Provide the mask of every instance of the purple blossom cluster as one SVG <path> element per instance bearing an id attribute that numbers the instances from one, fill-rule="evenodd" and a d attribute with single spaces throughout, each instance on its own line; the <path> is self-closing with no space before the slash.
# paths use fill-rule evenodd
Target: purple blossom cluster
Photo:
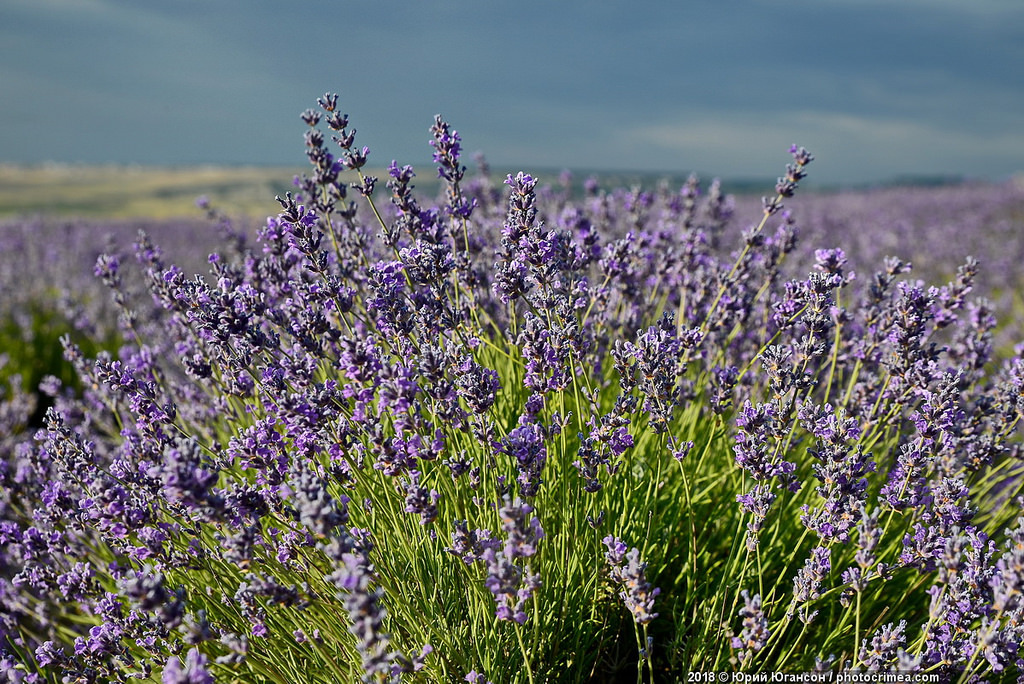
<path id="1" fill-rule="evenodd" d="M 636 623 L 646 625 L 658 617 L 658 613 L 653 612 L 655 599 L 661 592 L 660 588 L 653 587 L 646 578 L 648 564 L 640 560 L 638 548 L 633 548 L 627 551 L 627 546 L 622 540 L 610 535 L 602 540 L 606 548 L 605 557 L 610 578 L 621 589 L 619 595 Z"/>
<path id="2" fill-rule="evenodd" d="M 0 283 L 14 283 L 25 264 L 45 275 L 4 303 L 4 317 L 31 332 L 33 307 L 49 298 L 70 331 L 57 346 L 71 372 L 22 381 L 5 345 L 0 360 L 14 368 L 0 405 L 0 673 L 11 681 L 283 681 L 297 663 L 328 669 L 338 681 L 501 677 L 502 669 L 553 678 L 557 662 L 574 660 L 596 672 L 603 656 L 579 644 L 601 644 L 631 619 L 647 640 L 637 658 L 680 671 L 696 662 L 768 667 L 779 642 L 811 635 L 837 652 L 808 655 L 875 669 L 1005 672 L 1021 666 L 1024 526 L 1013 512 L 1021 503 L 1019 422 L 1024 414 L 1024 360 L 1020 325 L 996 323 L 998 291 L 984 277 L 987 256 L 939 260 L 920 273 L 947 284 L 929 287 L 910 267 L 928 259 L 910 227 L 870 242 L 855 238 L 848 225 L 893 223 L 886 193 L 812 198 L 800 221 L 788 205 L 814 157 L 797 146 L 773 196 L 753 205 L 756 226 L 733 225 L 748 200 L 728 198 L 719 183 L 604 190 L 592 179 L 580 195 L 520 171 L 495 184 L 486 168 L 468 175 L 459 134 L 439 115 L 428 130 L 441 191 L 434 203 L 414 191 L 415 170 L 392 161 L 380 185 L 334 94 L 302 113 L 309 170 L 280 201 L 281 212 L 251 232 L 221 218 L 205 264 L 167 260 L 179 240 L 155 227 L 100 243 L 69 227 L 44 229 L 72 246 L 66 254 L 31 239 L 34 222 L 1 235 L 28 255 L 21 266 L 1 260 Z M 1009 227 L 1023 200 L 1018 188 L 953 189 L 943 197 L 947 214 L 984 223 L 1021 257 L 1024 249 Z M 919 222 L 940 221 L 937 241 L 954 230 L 915 192 L 907 191 Z M 600 621 L 566 596 L 626 606 Z M 616 590 L 596 591 L 593 571 L 603 565 Z M 754 581 L 775 584 L 727 598 L 719 594 Z M 738 628 L 721 623 L 731 600 Z M 608 629 L 588 643 L 579 632 Z M 70 266 L 76 249 L 89 261 Z"/>
<path id="3" fill-rule="evenodd" d="M 523 566 L 516 564 L 515 560 L 528 558 L 537 554 L 537 542 L 545 536 L 538 519 L 529 515 L 534 511 L 533 507 L 518 500 L 511 502 L 506 498 L 505 503 L 499 510 L 505 541 L 501 548 L 486 545 L 480 556 L 487 570 L 485 585 L 494 597 L 497 606 L 495 614 L 498 620 L 514 621 L 519 624 L 525 623 L 528 617 L 525 611 L 525 604 L 540 588 L 542 580 L 539 574 L 531 573 L 529 565 Z"/>
<path id="4" fill-rule="evenodd" d="M 747 664 L 757 652 L 764 648 L 771 633 L 767 620 L 762 609 L 762 601 L 760 595 L 750 596 L 748 590 L 742 590 L 741 594 L 745 606 L 738 612 L 742 618 L 742 629 L 740 635 L 733 637 L 731 646 L 738 651 L 737 658 L 740 664 Z"/>

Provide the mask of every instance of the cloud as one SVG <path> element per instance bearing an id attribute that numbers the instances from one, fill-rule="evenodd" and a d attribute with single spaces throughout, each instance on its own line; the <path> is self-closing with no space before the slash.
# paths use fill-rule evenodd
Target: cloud
<path id="1" fill-rule="evenodd" d="M 851 164 L 847 177 L 873 175 L 879 162 L 901 172 L 942 166 L 973 174 L 990 167 L 995 176 L 1024 157 L 1016 127 L 1024 100 L 1017 74 L 1024 55 L 1016 17 L 1024 15 L 1022 0 L 791 0 L 785 4 L 749 0 L 740 13 L 712 0 L 665 6 L 623 24 L 623 0 L 584 6 L 580 0 L 548 7 L 539 0 L 527 0 L 530 11 L 505 15 L 487 4 L 450 0 L 439 6 L 414 3 L 396 14 L 383 3 L 325 4 L 314 9 L 316 21 L 269 0 L 183 0 L 161 3 L 132 0 L 0 0 L 0 90 L 10 96 L 0 99 L 0 150 L 17 158 L 63 154 L 71 158 L 120 155 L 126 158 L 295 158 L 302 151 L 277 152 L 296 139 L 297 114 L 326 89 L 339 91 L 361 138 L 380 159 L 428 159 L 424 138 L 433 113 L 442 112 L 463 135 L 467 149 L 482 149 L 495 164 L 603 169 L 637 169 L 770 176 L 780 172 L 790 143 L 805 144 L 819 155 L 822 176 L 831 161 Z M 61 145 L 42 150 L 36 140 L 59 131 Z"/>
<path id="2" fill-rule="evenodd" d="M 13 7 L 31 11 L 36 14 L 52 14 L 53 12 L 99 14 L 115 14 L 117 9 L 114 3 L 104 0 L 7 0 L 8 8 Z"/>
<path id="3" fill-rule="evenodd" d="M 0 11 L 9 22 L 0 21 L 0 87 L 16 96 L 0 99 L 0 118 L 6 125 L 0 132 L 0 148 L 8 159 L 30 160 L 36 157 L 75 160 L 116 161 L 258 160 L 291 159 L 281 149 L 290 138 L 284 123 L 297 119 L 298 104 L 268 102 L 267 93 L 289 92 L 287 76 L 267 65 L 274 57 L 269 50 L 258 51 L 220 31 L 233 7 L 217 2 L 217 16 L 199 3 L 144 4 L 122 0 L 13 0 Z"/>
<path id="4" fill-rule="evenodd" d="M 949 126 L 937 122 L 826 111 L 799 110 L 788 114 L 743 114 L 706 112 L 679 122 L 663 122 L 633 127 L 623 133 L 622 143 L 640 148 L 637 154 L 655 154 L 660 149 L 662 158 L 694 159 L 715 173 L 751 175 L 757 164 L 764 164 L 760 176 L 780 171 L 787 146 L 794 143 L 808 147 L 818 157 L 815 173 L 827 183 L 842 182 L 855 178 L 885 180 L 901 175 L 917 173 L 1007 176 L 1020 170 L 1024 154 L 1024 131 L 1012 127 L 1000 130 Z"/>
<path id="5" fill-rule="evenodd" d="M 985 18 L 995 18 L 1009 16 L 1021 16 L 1024 12 L 1024 6 L 1017 0 L 900 0 L 897 4 L 891 0 L 828 0 L 827 8 L 846 7 L 865 11 L 873 7 L 889 11 L 910 11 L 919 13 L 929 11 L 943 11 L 955 14 Z M 823 4 L 820 0 L 788 0 L 787 6 L 822 8 Z M 777 5 L 773 0 L 758 0 L 762 5 Z"/>
<path id="6" fill-rule="evenodd" d="M 801 131 L 813 137 L 829 136 L 844 139 L 853 144 L 869 143 L 874 146 L 890 146 L 896 149 L 906 146 L 925 146 L 930 142 L 934 148 L 952 149 L 959 152 L 973 151 L 992 153 L 1009 146 L 1024 150 L 1024 131 L 1010 130 L 999 132 L 939 127 L 932 123 L 902 119 L 864 116 L 824 111 L 795 111 L 785 114 L 737 116 L 724 113 L 709 114 L 707 118 L 689 123 L 664 123 L 636 127 L 628 134 L 637 141 L 681 149 L 714 149 L 725 143 L 737 150 L 762 147 L 764 140 Z"/>

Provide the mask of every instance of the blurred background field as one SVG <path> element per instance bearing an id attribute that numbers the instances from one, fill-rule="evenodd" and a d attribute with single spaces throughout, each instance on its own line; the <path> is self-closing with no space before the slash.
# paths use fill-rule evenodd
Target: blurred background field
<path id="1" fill-rule="evenodd" d="M 220 215 L 230 217 L 237 228 L 249 234 L 281 209 L 274 198 L 293 189 L 293 178 L 303 170 L 289 167 L 225 166 L 170 167 L 0 164 L 0 379 L 0 386 L 14 373 L 21 373 L 24 390 L 31 391 L 42 376 L 62 368 L 57 338 L 73 329 L 113 344 L 120 334 L 109 294 L 92 272 L 98 256 L 107 251 L 132 263 L 133 245 L 142 229 L 163 249 L 168 259 L 190 274 L 208 271 L 207 255 L 223 247 L 223 233 L 195 202 L 203 196 Z M 888 255 L 913 263 L 913 276 L 935 286 L 951 279 L 969 254 L 981 262 L 973 295 L 988 297 L 1001 322 L 998 347 L 1008 353 L 1024 336 L 1024 178 L 995 183 L 958 182 L 944 177 L 916 177 L 901 184 L 849 189 L 810 188 L 789 202 L 802 244 L 785 269 L 785 277 L 803 278 L 813 265 L 813 249 L 839 247 L 847 253 L 851 267 L 867 281 Z M 610 201 L 642 204 L 684 191 L 686 176 L 651 173 L 573 173 L 543 170 L 535 174 L 553 202 L 558 197 L 586 203 L 584 185 L 590 183 L 591 201 L 606 195 Z M 761 196 L 772 191 L 775 179 L 723 180 L 722 189 L 734 197 L 734 218 L 723 237 L 722 250 L 727 253 L 741 244 L 741 234 L 761 216 Z M 415 190 L 428 201 L 441 190 L 433 167 L 419 167 Z M 366 168 L 379 179 L 375 195 L 380 206 L 389 206 L 386 169 Z M 511 169 L 489 170 L 488 186 L 505 191 L 502 180 Z M 601 221 L 600 201 L 587 210 L 595 221 Z M 552 227 L 558 227 L 563 219 L 551 216 Z"/>
<path id="2" fill-rule="evenodd" d="M 261 220 L 280 211 L 274 197 L 291 190 L 294 177 L 305 170 L 297 167 L 207 165 L 193 166 L 93 165 L 48 163 L 35 165 L 0 163 L 0 218 L 40 215 L 96 219 L 146 219 L 195 218 L 203 213 L 196 208 L 197 197 L 207 197 L 217 209 L 227 215 Z M 568 180 L 560 170 L 511 168 L 492 171 L 492 175 L 497 183 L 508 173 L 527 170 L 543 184 L 557 185 L 568 181 L 575 196 L 581 194 L 585 180 L 592 177 L 604 188 L 641 187 L 651 191 L 660 184 L 678 187 L 685 182 L 688 174 L 668 174 L 656 172 L 574 172 Z M 722 188 L 728 193 L 758 197 L 770 191 L 774 183 L 774 178 L 723 179 Z M 922 176 L 899 178 L 893 185 L 904 187 L 939 187 L 959 184 L 961 179 L 942 175 Z M 432 168 L 424 167 L 414 181 L 418 192 L 427 197 L 434 197 L 441 188 Z M 380 190 L 388 175 L 385 168 L 367 168 L 366 173 L 380 178 Z M 840 189 L 818 187 L 817 190 L 831 193 Z M 816 190 L 813 180 L 804 192 Z"/>
<path id="3" fill-rule="evenodd" d="M 223 214 L 260 220 L 279 211 L 280 207 L 273 197 L 291 191 L 293 178 L 305 169 L 279 166 L 162 166 L 51 164 L 36 165 L 0 164 L 0 218 L 40 215 L 97 219 L 157 219 L 198 217 L 196 201 L 202 195 Z M 581 194 L 584 179 L 598 177 L 603 187 L 655 187 L 660 181 L 677 186 L 685 182 L 687 176 L 652 173 L 575 173 L 567 182 L 560 170 L 529 170 L 543 184 L 571 183 L 574 194 Z M 434 197 L 441 186 L 432 168 L 425 167 L 415 179 L 416 190 L 423 196 Z M 772 187 L 772 179 L 730 181 L 726 186 L 728 192 L 744 193 Z M 365 172 L 380 179 L 379 189 L 385 191 L 386 169 L 368 167 Z M 522 169 L 494 171 L 495 182 Z"/>
<path id="4" fill-rule="evenodd" d="M 274 197 L 293 189 L 292 181 L 300 168 L 215 166 L 179 167 L 48 165 L 21 166 L 0 164 L 0 367 L 0 387 L 17 372 L 26 391 L 31 391 L 46 373 L 69 372 L 60 361 L 59 336 L 75 330 L 115 347 L 119 329 L 109 293 L 92 272 L 99 254 L 118 254 L 127 264 L 134 261 L 132 246 L 142 229 L 164 250 L 168 260 L 189 273 L 207 273 L 207 255 L 224 247 L 222 230 L 195 202 L 201 196 L 248 235 L 281 209 Z M 913 263 L 913 276 L 936 286 L 951 279 L 969 254 L 981 262 L 972 295 L 988 297 L 1001 323 L 996 346 L 1007 354 L 1024 336 L 1024 179 L 994 183 L 954 182 L 950 179 L 918 177 L 903 184 L 854 189 L 810 189 L 788 203 L 802 244 L 785 268 L 785 278 L 803 278 L 813 265 L 813 249 L 838 247 L 845 251 L 852 267 L 866 282 L 889 255 Z M 542 171 L 536 174 L 550 201 L 596 202 L 586 210 L 594 221 L 601 221 L 600 197 L 640 207 L 656 198 L 682 193 L 687 177 L 650 173 L 589 174 Z M 723 191 L 734 196 L 733 218 L 720 247 L 726 254 L 742 243 L 741 233 L 761 217 L 761 196 L 772 191 L 774 179 L 722 182 Z M 416 191 L 429 201 L 440 189 L 433 167 L 425 166 L 415 178 Z M 365 169 L 380 179 L 375 194 L 380 206 L 389 206 L 385 169 Z M 498 190 L 508 170 L 491 170 L 486 184 Z M 594 195 L 585 201 L 584 184 L 589 181 Z M 552 227 L 559 227 L 564 217 L 550 216 Z"/>
<path id="5" fill-rule="evenodd" d="M 200 196 L 206 196 L 226 214 L 256 217 L 274 214 L 279 208 L 273 197 L 289 190 L 294 176 L 300 170 L 281 167 L 235 167 L 231 166 L 155 167 L 121 165 L 91 166 L 61 164 L 29 165 L 2 164 L 0 168 L 0 218 L 41 214 L 87 218 L 142 218 L 159 219 L 201 216 L 195 201 Z"/>

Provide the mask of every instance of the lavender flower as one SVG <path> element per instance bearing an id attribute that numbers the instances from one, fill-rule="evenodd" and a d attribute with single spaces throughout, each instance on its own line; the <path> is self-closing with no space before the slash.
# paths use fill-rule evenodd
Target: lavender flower
<path id="1" fill-rule="evenodd" d="M 413 470 L 408 474 L 409 480 L 404 486 L 405 490 L 405 512 L 420 515 L 420 525 L 428 525 L 436 519 L 438 514 L 437 505 L 440 496 L 436 490 L 428 490 L 420 486 L 421 472 Z"/>
<path id="2" fill-rule="evenodd" d="M 437 114 L 434 124 L 431 128 L 433 139 L 430 144 L 434 147 L 433 161 L 438 164 L 438 177 L 445 179 L 448 183 L 447 193 L 448 211 L 453 215 L 463 218 L 469 218 L 477 203 L 475 199 L 466 199 L 462 194 L 460 184 L 465 174 L 466 167 L 460 164 L 459 159 L 461 155 L 461 139 L 457 131 L 452 130 L 448 123 L 443 120 L 441 116 Z"/>
<path id="3" fill-rule="evenodd" d="M 998 611 L 1008 613 L 1024 607 L 1024 518 L 1019 518 L 1016 526 L 1011 532 L 1006 551 L 996 564 L 996 571 L 992 579 L 993 589 L 995 593 L 993 607 Z"/>
<path id="4" fill-rule="evenodd" d="M 623 588 L 619 595 L 638 624 L 646 625 L 659 615 L 653 612 L 654 600 L 661 592 L 659 588 L 653 587 L 646 579 L 647 563 L 640 561 L 638 548 L 632 548 L 627 552 L 625 543 L 613 536 L 607 536 L 602 541 L 606 547 L 605 557 L 612 580 Z"/>
<path id="5" fill-rule="evenodd" d="M 329 578 L 340 591 L 350 622 L 349 631 L 356 637 L 357 645 L 362 660 L 363 680 L 368 683 L 383 678 L 390 678 L 396 665 L 400 666 L 404 659 L 400 654 L 390 650 L 390 636 L 382 630 L 386 612 L 381 603 L 383 592 L 380 588 L 371 586 L 373 570 L 365 551 L 346 531 L 331 540 L 325 547 L 327 554 L 338 563 L 337 569 Z"/>
<path id="6" fill-rule="evenodd" d="M 505 504 L 499 510 L 499 515 L 502 521 L 502 528 L 506 535 L 506 540 L 503 550 L 506 555 L 511 558 L 523 558 L 533 556 L 536 552 L 536 543 L 544 537 L 544 531 L 538 519 L 529 515 L 534 512 L 533 507 L 517 499 L 511 503 L 506 497 Z"/>
<path id="7" fill-rule="evenodd" d="M 482 367 L 471 358 L 467 356 L 460 364 L 456 384 L 459 395 L 467 404 L 471 412 L 475 414 L 483 414 L 494 404 L 500 384 L 497 372 L 492 369 Z"/>
<path id="8" fill-rule="evenodd" d="M 790 618 L 795 608 L 799 608 L 800 619 L 807 624 L 811 623 L 818 611 L 810 612 L 805 604 L 821 597 L 822 593 L 822 585 L 831 569 L 830 549 L 820 546 L 814 548 L 804 565 L 797 573 L 793 586 L 793 602 L 789 610 Z"/>
<path id="9" fill-rule="evenodd" d="M 461 559 L 467 566 L 481 560 L 484 550 L 490 549 L 496 551 L 502 546 L 500 539 L 493 538 L 490 530 L 469 529 L 466 521 L 455 521 L 452 536 L 452 546 L 446 550 Z"/>
<path id="10" fill-rule="evenodd" d="M 900 453 L 895 467 L 890 473 L 886 484 L 881 491 L 881 496 L 888 505 L 897 510 L 919 506 L 926 502 L 927 484 L 924 474 L 928 459 L 927 455 L 913 445 L 905 444 L 900 446 Z"/>
<path id="11" fill-rule="evenodd" d="M 758 542 L 758 534 L 762 527 L 772 504 L 776 500 L 777 496 L 770 488 L 763 483 L 759 483 L 747 493 L 741 495 L 737 495 L 736 500 L 740 505 L 743 511 L 751 515 L 751 520 L 747 523 L 746 548 L 752 552 L 756 549 Z"/>
<path id="12" fill-rule="evenodd" d="M 517 565 L 503 552 L 488 548 L 480 555 L 487 568 L 487 577 L 484 584 L 494 597 L 496 602 L 496 610 L 495 615 L 498 620 L 512 621 L 524 625 L 528 618 L 524 609 L 527 600 L 535 594 L 541 583 L 539 575 L 531 574 L 528 565 L 524 568 Z"/>
<path id="13" fill-rule="evenodd" d="M 889 623 L 885 625 L 871 638 L 870 646 L 866 638 L 863 642 L 858 656 L 865 667 L 870 671 L 886 670 L 896 666 L 899 653 L 906 644 L 906 636 L 904 632 L 907 625 L 906 620 L 902 620 L 897 624 Z"/>
<path id="14" fill-rule="evenodd" d="M 732 392 L 739 377 L 739 369 L 734 366 L 713 369 L 711 379 L 711 394 L 708 399 L 710 407 L 716 415 L 722 415 L 732 404 Z"/>
<path id="15" fill-rule="evenodd" d="M 537 495 L 543 482 L 541 475 L 547 459 L 547 450 L 544 443 L 544 434 L 539 425 L 521 419 L 520 425 L 513 429 L 498 445 L 499 451 L 513 458 L 518 466 L 519 472 L 517 476 L 521 497 L 533 497 Z"/>
<path id="16" fill-rule="evenodd" d="M 740 636 L 733 637 L 731 644 L 733 648 L 740 651 L 739 660 L 745 667 L 754 656 L 758 652 L 764 647 L 771 633 L 768 625 L 768 621 L 762 610 L 762 604 L 760 595 L 750 596 L 748 590 L 742 590 L 741 594 L 745 605 L 739 611 L 743 626 Z"/>
<path id="17" fill-rule="evenodd" d="M 334 529 L 348 522 L 347 497 L 338 502 L 329 494 L 325 482 L 309 467 L 300 461 L 296 466 L 290 484 L 297 506 L 296 516 L 301 524 L 318 537 L 323 538 L 329 536 Z"/>
<path id="18" fill-rule="evenodd" d="M 484 583 L 495 599 L 497 619 L 524 624 L 528 618 L 525 609 L 525 604 L 541 586 L 541 575 L 532 573 L 529 565 L 521 566 L 516 564 L 514 560 L 532 557 L 536 552 L 536 543 L 545 536 L 538 518 L 529 516 L 533 508 L 517 499 L 514 503 L 507 498 L 499 511 L 505 536 L 504 543 L 491 537 L 489 531 L 477 530 L 470 532 L 464 523 L 456 521 L 456 530 L 453 534 L 453 546 L 448 551 L 458 556 L 467 564 L 482 560 L 488 573 Z"/>
<path id="19" fill-rule="evenodd" d="M 735 419 L 738 429 L 734 447 L 736 464 L 757 480 L 765 480 L 775 477 L 785 484 L 792 485 L 796 465 L 776 456 L 769 440 L 775 441 L 779 435 L 780 427 L 777 415 L 777 406 L 773 403 L 755 405 L 747 401 Z"/>
<path id="20" fill-rule="evenodd" d="M 183 661 L 178 656 L 172 656 L 167 662 L 162 674 L 162 684 L 212 684 L 215 680 L 207 669 L 208 659 L 196 648 L 191 648 Z"/>
<path id="21" fill-rule="evenodd" d="M 600 416 L 599 425 L 592 416 L 587 422 L 592 431 L 586 436 L 580 435 L 580 445 L 577 459 L 573 464 L 585 481 L 584 490 L 590 493 L 598 492 L 603 486 L 598 479 L 599 468 L 604 467 L 608 475 L 614 475 L 619 469 L 618 458 L 634 445 L 634 439 L 628 428 L 630 421 L 629 415 L 635 408 L 638 402 L 637 398 L 628 394 L 620 394 L 616 399 L 613 410 Z M 598 408 L 593 397 L 591 399 L 595 415 Z"/>
<path id="22" fill-rule="evenodd" d="M 834 412 L 831 406 L 817 407 L 806 405 L 800 408 L 800 418 L 819 439 L 820 448 L 809 451 L 818 462 L 812 467 L 816 477 L 822 484 L 815 490 L 823 500 L 822 505 L 813 509 L 805 505 L 800 521 L 826 541 L 836 540 L 845 543 L 849 540 L 849 533 L 856 525 L 863 508 L 868 483 L 865 475 L 875 470 L 875 464 L 860 446 L 851 449 L 846 446 L 846 441 L 860 433 L 854 420 L 845 421 L 842 415 Z"/>

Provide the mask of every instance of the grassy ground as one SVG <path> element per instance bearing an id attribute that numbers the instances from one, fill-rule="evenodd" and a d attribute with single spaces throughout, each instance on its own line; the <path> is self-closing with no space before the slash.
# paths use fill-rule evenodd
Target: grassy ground
<path id="1" fill-rule="evenodd" d="M 199 196 L 206 195 L 215 207 L 227 214 L 261 219 L 281 210 L 273 198 L 292 189 L 292 178 L 308 169 L 284 167 L 197 166 L 193 167 L 117 166 L 91 166 L 66 164 L 20 165 L 0 163 L 0 219 L 41 214 L 87 218 L 131 219 L 193 218 L 201 214 L 194 203 Z M 665 179 L 678 186 L 685 182 L 686 175 L 673 176 L 654 173 L 593 174 L 580 172 L 573 175 L 573 187 L 576 194 L 581 193 L 583 180 L 594 174 L 604 188 L 641 186 L 650 189 Z M 440 190 L 434 169 L 428 165 L 418 169 L 415 185 L 418 193 L 430 197 Z M 773 181 L 769 179 L 756 182 L 734 181 L 726 184 L 725 191 L 741 194 L 770 187 Z M 558 184 L 559 170 L 538 170 L 530 173 L 545 183 Z M 380 179 L 378 190 L 385 191 L 386 169 L 369 169 L 365 172 Z M 518 169 L 495 169 L 491 179 L 499 185 L 508 172 L 515 173 Z"/>
<path id="2" fill-rule="evenodd" d="M 195 217 L 200 214 L 194 201 L 205 194 L 215 206 L 228 213 L 258 217 L 276 213 L 280 209 L 273 197 L 291 189 L 291 181 L 299 170 L 281 167 L 158 167 L 61 165 L 21 166 L 0 164 L 0 218 L 40 213 L 88 218 L 150 218 Z"/>

